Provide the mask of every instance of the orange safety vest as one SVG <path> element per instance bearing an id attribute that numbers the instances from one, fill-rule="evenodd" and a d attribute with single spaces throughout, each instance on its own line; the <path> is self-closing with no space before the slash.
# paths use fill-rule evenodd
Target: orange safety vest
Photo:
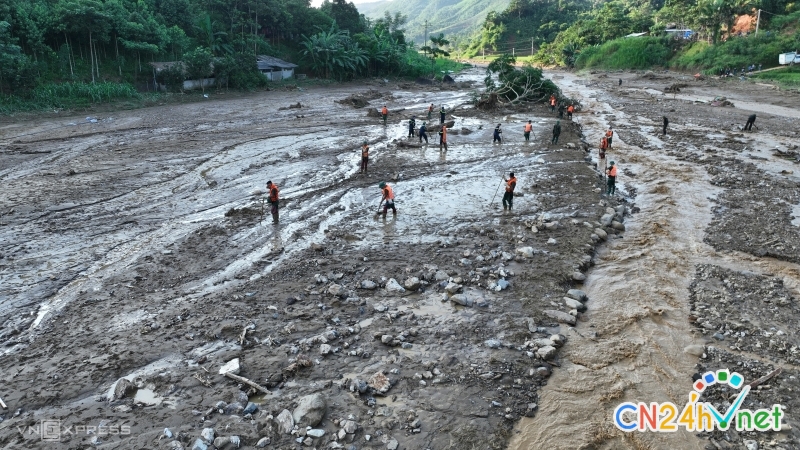
<path id="1" fill-rule="evenodd" d="M 551 96 L 550 100 L 550 104 L 551 106 L 555 106 L 556 102 L 556 101 L 555 97 Z"/>
<path id="2" fill-rule="evenodd" d="M 611 177 L 616 177 L 617 175 L 617 167 L 615 164 L 608 169 L 608 175 Z"/>
<path id="3" fill-rule="evenodd" d="M 277 202 L 279 199 L 279 191 L 278 186 L 274 183 L 273 183 L 270 188 L 269 197 L 269 201 L 272 202 Z"/>
<path id="4" fill-rule="evenodd" d="M 441 129 L 442 142 L 445 142 L 446 144 L 447 138 L 447 130 L 446 126 L 443 125 Z"/>
<path id="5" fill-rule="evenodd" d="M 525 128 L 524 131 L 527 132 L 531 132 L 532 128 L 532 124 L 525 124 Z"/>
<path id="6" fill-rule="evenodd" d="M 604 136 L 601 140 L 600 148 L 602 149 L 606 149 L 608 146 L 607 138 L 605 137 Z"/>
<path id="7" fill-rule="evenodd" d="M 571 105 L 567 108 L 567 110 L 569 113 L 573 113 L 574 111 L 574 107 L 575 106 Z"/>
<path id="8" fill-rule="evenodd" d="M 428 112 L 432 112 L 434 108 L 432 104 L 430 107 L 429 105 Z"/>
<path id="9" fill-rule="evenodd" d="M 606 137 L 611 137 L 613 136 L 613 132 L 610 128 L 606 133 Z"/>
<path id="10" fill-rule="evenodd" d="M 368 158 L 369 154 L 369 147 L 367 146 L 363 146 L 362 149 L 362 153 L 361 153 L 363 158 Z"/>
<path id="11" fill-rule="evenodd" d="M 384 187 L 383 191 L 383 195 L 386 200 L 390 200 L 393 201 L 395 197 L 394 196 L 392 188 L 388 184 Z"/>
<path id="12" fill-rule="evenodd" d="M 517 179 L 515 178 L 517 177 L 512 177 L 507 181 L 507 185 L 505 189 L 506 192 L 513 192 L 515 188 Z"/>
<path id="13" fill-rule="evenodd" d="M 388 109 L 385 107 L 383 107 L 381 111 L 382 116 L 383 115 L 387 115 L 388 113 Z"/>

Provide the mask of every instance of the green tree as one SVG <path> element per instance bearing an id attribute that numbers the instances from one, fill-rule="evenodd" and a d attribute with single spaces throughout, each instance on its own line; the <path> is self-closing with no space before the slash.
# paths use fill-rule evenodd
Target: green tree
<path id="1" fill-rule="evenodd" d="M 213 70 L 212 62 L 213 60 L 213 55 L 209 49 L 203 47 L 199 47 L 194 50 L 185 54 L 183 58 L 187 77 L 192 80 L 199 80 L 203 93 L 204 91 L 204 87 L 203 80 L 211 75 Z"/>

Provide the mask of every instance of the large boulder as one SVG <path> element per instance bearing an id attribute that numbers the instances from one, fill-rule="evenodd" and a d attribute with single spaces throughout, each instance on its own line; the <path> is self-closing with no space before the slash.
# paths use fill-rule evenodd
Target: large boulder
<path id="1" fill-rule="evenodd" d="M 295 424 L 301 424 L 312 426 L 312 427 L 317 425 L 322 421 L 327 409 L 327 405 L 325 399 L 322 395 L 317 393 L 300 398 L 297 406 L 291 414 Z"/>

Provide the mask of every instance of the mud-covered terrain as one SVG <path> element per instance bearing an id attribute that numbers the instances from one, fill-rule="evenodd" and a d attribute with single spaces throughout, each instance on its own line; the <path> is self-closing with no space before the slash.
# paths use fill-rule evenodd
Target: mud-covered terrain
<path id="1" fill-rule="evenodd" d="M 576 329 L 567 331 L 567 342 L 558 355 L 561 366 L 540 392 L 540 411 L 535 417 L 520 420 L 510 448 L 657 449 L 800 449 L 798 378 L 800 268 L 797 264 L 800 208 L 798 167 L 797 93 L 736 79 L 694 81 L 690 76 L 668 72 L 555 75 L 565 92 L 583 102 L 584 110 L 577 117 L 589 142 L 597 143 L 610 125 L 616 132 L 610 158 L 619 162 L 624 193 L 635 192 L 636 212 L 626 223 L 626 237 L 601 248 L 583 288 L 591 300 Z M 622 402 L 671 402 L 682 407 L 687 401 L 694 377 L 723 368 L 739 372 L 753 388 L 739 407 L 753 411 L 780 403 L 785 409 L 781 432 L 726 432 L 624 433 L 613 426 L 613 410 Z M 714 385 L 700 397 L 726 412 L 738 391 Z M 751 131 L 741 130 L 749 114 L 757 113 L 756 127 Z M 665 136 L 662 128 L 664 115 L 670 120 Z"/>
<path id="2" fill-rule="evenodd" d="M 0 232 L 0 397 L 9 408 L 0 411 L 0 444 L 5 448 L 348 448 L 429 449 L 504 448 L 518 418 L 537 414 L 539 388 L 547 383 L 567 330 L 587 301 L 580 292 L 566 293 L 583 279 L 598 244 L 624 235 L 625 199 L 601 199 L 598 175 L 586 158 L 579 127 L 565 120 L 559 145 L 548 145 L 555 117 L 543 108 L 477 111 L 467 103 L 483 72 L 476 68 L 457 77 L 458 85 L 441 87 L 392 82 L 315 87 L 225 99 L 115 113 L 99 117 L 8 121 L 0 127 L 4 192 Z M 439 152 L 435 131 L 428 146 L 407 138 L 407 119 L 416 114 L 418 126 L 429 103 L 446 106 L 451 127 L 448 152 Z M 398 216 L 377 217 L 381 180 L 391 183 L 397 196 Z M 281 186 L 280 224 L 273 225 L 263 194 L 268 179 Z M 519 180 L 512 213 L 501 209 L 502 177 L 513 170 Z M 358 173 L 362 140 L 372 147 L 368 176 Z M 507 142 L 492 146 L 491 129 L 502 122 Z M 521 130 L 528 119 L 534 121 L 534 140 L 525 144 Z M 385 103 L 392 112 L 385 128 L 374 111 Z M 221 367 L 236 359 L 239 369 L 222 376 Z"/>

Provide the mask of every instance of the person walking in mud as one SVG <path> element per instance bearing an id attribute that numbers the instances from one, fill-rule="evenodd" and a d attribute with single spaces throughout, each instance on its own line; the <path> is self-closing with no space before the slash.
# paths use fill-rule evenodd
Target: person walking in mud
<path id="1" fill-rule="evenodd" d="M 667 133 L 667 129 L 669 122 L 668 118 L 665 116 L 663 116 L 663 128 L 662 135 L 666 135 Z"/>
<path id="2" fill-rule="evenodd" d="M 415 136 L 416 123 L 415 116 L 412 116 L 410 120 L 409 121 L 409 131 L 408 138 L 411 138 Z"/>
<path id="3" fill-rule="evenodd" d="M 383 204 L 382 216 L 385 218 L 387 214 L 388 209 L 392 209 L 393 216 L 396 216 L 396 208 L 394 202 L 395 197 L 392 188 L 386 182 L 382 182 L 378 185 L 382 192 L 382 197 L 381 204 Z M 379 210 L 380 212 L 380 205 Z"/>
<path id="4" fill-rule="evenodd" d="M 440 150 L 441 152 L 443 148 L 446 153 L 447 149 L 447 129 L 445 125 L 442 125 L 440 130 L 438 132 L 440 139 Z"/>
<path id="5" fill-rule="evenodd" d="M 752 131 L 752 126 L 754 125 L 756 118 L 756 114 L 751 114 L 748 118 L 743 130 L 750 131 Z"/>
<path id="6" fill-rule="evenodd" d="M 570 104 L 567 108 L 567 118 L 570 120 L 572 120 L 574 111 L 575 110 L 574 105 L 575 104 Z"/>
<path id="7" fill-rule="evenodd" d="M 419 140 L 420 144 L 424 138 L 426 144 L 428 144 L 427 130 L 425 121 L 423 122 L 419 129 Z"/>
<path id="8" fill-rule="evenodd" d="M 549 104 L 551 112 L 555 112 L 556 106 L 556 98 L 552 93 L 549 99 Z"/>
<path id="9" fill-rule="evenodd" d="M 363 141 L 361 149 L 361 174 L 367 174 L 369 155 L 369 147 L 366 141 Z"/>
<path id="10" fill-rule="evenodd" d="M 608 130 L 607 130 L 605 135 L 607 139 L 607 148 L 611 148 L 613 139 L 613 134 L 614 134 L 613 130 L 611 126 L 609 126 Z"/>
<path id="11" fill-rule="evenodd" d="M 496 128 L 494 129 L 493 136 L 493 144 L 496 142 L 500 144 L 502 144 L 502 140 L 501 136 L 502 132 L 501 128 L 501 124 L 497 124 Z"/>
<path id="12" fill-rule="evenodd" d="M 553 136 L 551 142 L 554 145 L 558 143 L 558 140 L 561 132 L 561 128 L 560 121 L 557 121 L 553 128 L 553 132 L 552 130 Z"/>
<path id="13" fill-rule="evenodd" d="M 273 218 L 273 223 L 277 224 L 279 221 L 279 214 L 278 210 L 279 206 L 279 190 L 278 186 L 271 181 L 268 181 L 266 185 L 268 192 L 268 202 L 271 207 L 271 214 Z"/>
<path id="14" fill-rule="evenodd" d="M 608 138 L 604 135 L 601 139 L 599 150 L 599 158 L 600 160 L 604 160 L 606 151 L 608 148 Z"/>
<path id="15" fill-rule="evenodd" d="M 565 112 L 565 107 L 563 103 L 558 105 L 558 118 L 562 120 Z"/>
<path id="16" fill-rule="evenodd" d="M 606 171 L 607 179 L 607 190 L 606 194 L 612 197 L 615 193 L 615 182 L 617 175 L 617 167 L 614 161 L 610 161 L 610 164 Z"/>
<path id="17" fill-rule="evenodd" d="M 445 117 L 446 113 L 445 111 L 445 107 L 442 105 L 439 112 L 440 116 L 440 124 L 444 124 L 445 122 Z"/>
<path id="18" fill-rule="evenodd" d="M 506 186 L 504 194 L 502 200 L 504 210 L 512 210 L 513 205 L 513 201 L 514 191 L 517 183 L 517 179 L 512 171 L 509 175 L 509 179 L 504 179 Z"/>
<path id="19" fill-rule="evenodd" d="M 529 142 L 532 129 L 532 125 L 531 120 L 528 120 L 528 122 L 524 127 L 524 137 L 526 142 Z"/>
<path id="20" fill-rule="evenodd" d="M 386 106 L 387 105 L 384 105 L 381 110 L 381 114 L 383 122 L 383 125 L 386 126 L 387 122 L 388 114 L 388 110 Z"/>
<path id="21" fill-rule="evenodd" d="M 431 103 L 427 111 L 427 119 L 429 122 L 432 118 L 432 113 L 434 109 L 434 105 L 435 104 Z"/>

